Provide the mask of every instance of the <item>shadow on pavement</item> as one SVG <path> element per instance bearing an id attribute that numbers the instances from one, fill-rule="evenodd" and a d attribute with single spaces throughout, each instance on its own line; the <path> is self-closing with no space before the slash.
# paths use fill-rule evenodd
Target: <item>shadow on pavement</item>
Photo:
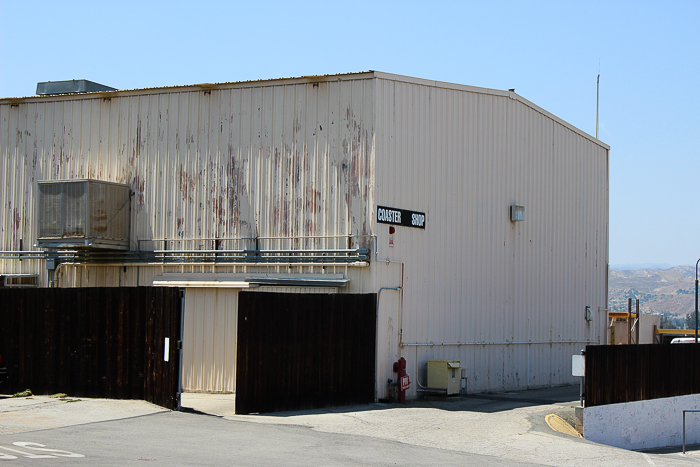
<path id="1" fill-rule="evenodd" d="M 458 396 L 424 396 L 418 399 L 410 400 L 406 405 L 382 402 L 363 405 L 331 407 L 259 414 L 268 417 L 278 417 L 283 418 L 296 416 L 329 413 L 345 413 L 375 411 L 406 408 L 428 408 L 456 412 L 464 411 L 484 413 L 493 413 L 511 410 L 518 408 L 545 405 L 578 405 L 579 395 L 579 385 L 551 388 L 527 390 L 522 391 Z M 219 415 L 223 415 L 203 405 L 191 403 L 187 411 Z"/>
<path id="2" fill-rule="evenodd" d="M 427 398 L 434 408 L 451 411 L 470 411 L 484 413 L 492 413 L 510 410 L 517 408 L 545 405 L 579 405 L 579 385 L 550 388 L 526 390 L 522 391 L 467 395 L 456 398 L 453 402 L 443 401 L 434 397 Z"/>

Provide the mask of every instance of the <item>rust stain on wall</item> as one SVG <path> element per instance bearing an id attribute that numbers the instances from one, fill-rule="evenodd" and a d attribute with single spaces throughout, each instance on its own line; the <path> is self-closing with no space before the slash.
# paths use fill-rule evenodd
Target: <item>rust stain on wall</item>
<path id="1" fill-rule="evenodd" d="M 42 120 L 37 118 L 32 128 L 7 134 L 26 143 L 25 153 L 27 180 L 72 178 L 78 175 L 129 184 L 135 195 L 132 201 L 132 233 L 142 238 L 161 238 L 173 235 L 175 230 L 190 238 L 198 235 L 231 237 L 259 235 L 314 235 L 328 231 L 345 234 L 349 218 L 361 222 L 353 229 L 367 228 L 364 207 L 373 189 L 365 177 L 371 173 L 370 154 L 372 130 L 365 127 L 360 115 L 368 115 L 363 108 L 354 108 L 347 99 L 358 105 L 350 87 L 338 82 L 338 93 L 301 84 L 292 84 L 282 92 L 260 92 L 253 87 L 212 94 L 207 105 L 185 93 L 114 97 L 108 105 L 93 106 L 69 101 L 46 104 L 46 115 L 53 116 L 47 128 L 39 129 Z M 28 229 L 32 226 L 22 208 L 19 212 Z M 48 135 L 44 147 L 33 135 Z M 100 124 L 82 127 L 91 118 Z M 95 136 L 85 137 L 97 127 Z"/>
<path id="2" fill-rule="evenodd" d="M 12 213 L 13 211 L 12 218 L 14 226 L 14 227 L 18 232 L 20 231 L 21 221 L 21 216 L 18 209 L 17 208 L 13 208 Z"/>

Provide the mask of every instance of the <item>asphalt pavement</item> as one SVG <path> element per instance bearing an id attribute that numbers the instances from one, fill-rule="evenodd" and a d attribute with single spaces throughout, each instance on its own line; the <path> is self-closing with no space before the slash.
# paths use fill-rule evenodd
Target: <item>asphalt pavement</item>
<path id="1" fill-rule="evenodd" d="M 544 418 L 553 412 L 566 418 L 578 401 L 578 387 L 559 388 L 448 398 L 414 400 L 405 405 L 379 403 L 362 406 L 241 416 L 233 414 L 234 395 L 183 394 L 183 412 L 172 412 L 142 401 L 36 397 L 16 399 L 0 397 L 0 459 L 19 465 L 47 464 L 96 465 L 139 465 L 143 463 L 177 465 L 457 465 L 646 466 L 694 465 L 700 463 L 700 451 L 690 451 L 686 456 L 673 449 L 649 453 L 629 451 L 599 444 L 552 430 Z"/>

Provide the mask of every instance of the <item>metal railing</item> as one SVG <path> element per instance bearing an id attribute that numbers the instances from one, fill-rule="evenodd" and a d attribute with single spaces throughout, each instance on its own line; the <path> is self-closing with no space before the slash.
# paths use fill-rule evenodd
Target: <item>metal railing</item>
<path id="1" fill-rule="evenodd" d="M 370 260 L 370 250 L 363 248 L 346 249 L 252 250 L 169 250 L 135 251 L 81 250 L 37 251 L 22 251 L 0 252 L 0 259 L 27 260 L 52 260 L 58 263 L 86 264 L 93 263 L 149 263 L 172 264 L 193 264 L 208 263 L 227 264 L 250 263 L 266 264 L 283 263 L 316 263 L 320 264 L 365 262 Z"/>
<path id="2" fill-rule="evenodd" d="M 366 263 L 371 259 L 370 250 L 365 244 L 377 239 L 374 235 L 334 235 L 330 236 L 268 237 L 242 238 L 208 238 L 140 239 L 136 242 L 138 250 L 117 250 L 71 247 L 61 249 L 28 251 L 24 250 L 0 251 L 0 260 L 36 260 L 53 261 L 56 265 L 62 263 L 80 264 L 119 263 L 200 264 L 204 263 L 219 264 L 295 264 Z"/>

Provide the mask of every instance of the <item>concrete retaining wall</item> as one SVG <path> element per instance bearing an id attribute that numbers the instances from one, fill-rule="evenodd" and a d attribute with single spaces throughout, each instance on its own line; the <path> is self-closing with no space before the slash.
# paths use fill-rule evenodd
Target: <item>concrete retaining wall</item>
<path id="1" fill-rule="evenodd" d="M 645 449 L 669 446 L 680 446 L 682 442 L 682 410 L 700 410 L 700 394 L 590 407 L 584 408 L 584 438 L 599 443 L 629 449 Z M 700 413 L 686 413 L 686 444 L 700 443 Z"/>

